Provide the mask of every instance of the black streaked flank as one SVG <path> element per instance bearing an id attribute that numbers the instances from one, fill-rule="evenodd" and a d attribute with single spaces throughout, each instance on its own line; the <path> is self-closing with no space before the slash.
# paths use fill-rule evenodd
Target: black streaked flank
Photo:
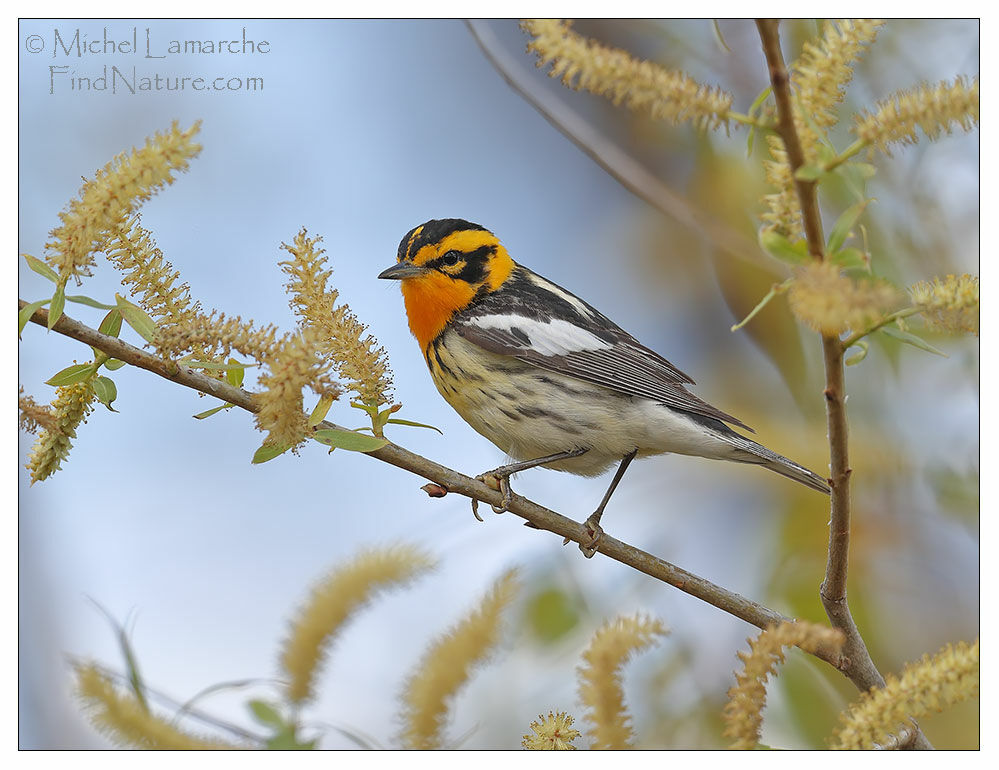
<path id="1" fill-rule="evenodd" d="M 413 257 L 425 246 L 436 243 L 451 233 L 467 230 L 475 230 L 486 231 L 486 227 L 460 219 L 441 219 L 439 220 L 430 220 L 422 225 L 411 229 L 401 241 L 398 252 L 398 261 L 412 261 Z M 419 234 L 413 239 L 413 233 L 420 229 Z"/>

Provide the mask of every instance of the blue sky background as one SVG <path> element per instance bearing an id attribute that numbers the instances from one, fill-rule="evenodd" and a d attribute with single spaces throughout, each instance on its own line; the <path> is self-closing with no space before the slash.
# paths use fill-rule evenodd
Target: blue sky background
<path id="1" fill-rule="evenodd" d="M 712 283 L 691 295 L 684 278 L 664 279 L 641 260 L 655 215 L 566 140 L 502 81 L 458 21 L 118 21 L 22 21 L 19 26 L 19 251 L 39 256 L 61 209 L 97 167 L 176 120 L 186 127 L 200 118 L 202 151 L 187 173 L 143 207 L 143 224 L 204 306 L 289 328 L 293 323 L 277 262 L 300 227 L 323 236 L 340 294 L 390 354 L 402 416 L 440 426 L 445 434 L 403 428 L 390 436 L 409 449 L 472 475 L 503 463 L 502 453 L 466 426 L 437 395 L 407 328 L 397 285 L 374 278 L 393 261 L 401 235 L 429 218 L 463 217 L 493 229 L 516 259 L 579 294 L 698 380 L 698 394 L 740 415 L 725 395 L 735 374 L 786 419 L 800 446 L 824 438 L 824 426 L 799 416 L 777 372 L 746 336 L 727 333 L 732 320 Z M 131 625 L 133 644 L 147 683 L 181 701 L 215 682 L 273 675 L 287 620 L 316 578 L 363 547 L 405 541 L 421 544 L 441 560 L 437 572 L 365 610 L 341 639 L 324 674 L 314 718 L 393 744 L 400 686 L 433 636 L 458 619 L 506 567 L 520 565 L 526 585 L 550 585 L 584 598 L 588 612 L 579 633 L 544 647 L 519 630 L 463 693 L 447 735 L 469 747 L 513 746 L 538 712 L 575 707 L 574 665 L 589 636 L 605 617 L 641 610 L 663 617 L 692 658 L 684 676 L 721 694 L 730 686 L 735 651 L 753 629 L 672 589 L 664 589 L 601 556 L 587 562 L 552 536 L 528 530 L 513 515 L 474 521 L 464 498 L 427 499 L 418 478 L 362 456 L 312 446 L 258 467 L 248 463 L 261 438 L 248 415 L 232 411 L 201 422 L 190 418 L 215 402 L 128 366 L 112 375 L 118 386 L 117 415 L 101 407 L 89 418 L 63 471 L 33 488 L 19 468 L 20 740 L 22 748 L 103 746 L 70 701 L 68 655 L 121 667 L 113 632 L 91 599 Z M 775 553 L 768 510 L 785 490 L 775 475 L 685 458 L 656 458 L 632 467 L 607 514 L 609 532 L 751 597 L 761 596 Z M 977 390 L 936 360 L 908 375 L 904 398 L 880 407 L 919 450 L 920 468 L 947 456 L 960 466 L 977 465 Z M 105 65 L 150 74 L 264 78 L 263 92 L 74 93 L 59 74 L 50 94 L 50 66 L 69 66 L 75 76 L 99 76 Z M 942 45 L 919 55 L 919 40 L 884 43 L 888 51 L 918 62 L 918 75 L 933 81 L 977 70 L 977 25 L 955 21 L 937 32 Z M 942 205 L 942 231 L 964 222 L 977 201 L 977 133 L 939 143 L 939 156 L 920 171 L 956 167 Z M 90 352 L 77 343 L 29 324 L 19 348 L 19 382 L 41 402 L 52 398 L 44 379 Z M 591 511 L 608 482 L 534 471 L 517 479 L 517 491 L 581 520 Z M 142 57 L 147 26 L 153 53 L 163 53 L 171 40 L 248 39 L 269 41 L 269 54 Z M 959 583 L 977 572 L 977 525 L 938 532 L 949 565 L 939 580 Z M 136 27 L 140 53 L 51 57 L 55 32 L 129 40 Z M 269 690 L 259 687 L 211 697 L 202 708 L 248 725 L 242 702 Z M 975 635 L 978 594 L 953 606 L 947 639 Z M 121 287 L 113 269 L 104 261 L 78 292 L 109 302 Z M 963 270 L 977 272 L 978 231 L 952 231 Z M 20 266 L 18 294 L 29 301 L 47 296 L 51 285 Z M 709 22 L 677 22 L 700 51 L 712 44 Z M 493 24 L 509 51 L 521 52 L 525 39 L 511 21 Z M 68 304 L 67 313 L 96 327 L 101 311 Z M 329 416 L 340 424 L 361 425 L 356 412 L 342 403 Z M 976 340 L 956 342 L 957 360 L 973 367 Z M 818 537 L 825 538 L 823 501 L 808 498 Z M 712 73 L 713 50 L 692 65 L 697 75 Z M 602 109 L 595 98 L 565 94 L 583 109 Z M 762 87 L 763 67 L 746 86 L 751 98 Z M 666 180 L 681 186 L 685 168 L 669 168 Z M 19 435 L 20 466 L 34 437 Z M 333 731 L 323 745 L 352 745 Z M 741 152 L 745 134 L 733 131 L 732 150 Z M 754 40 L 731 22 L 735 42 Z M 38 35 L 44 50 L 28 52 L 30 35 Z M 918 80 L 910 71 L 889 88 Z M 919 638 L 913 658 L 931 648 Z"/>

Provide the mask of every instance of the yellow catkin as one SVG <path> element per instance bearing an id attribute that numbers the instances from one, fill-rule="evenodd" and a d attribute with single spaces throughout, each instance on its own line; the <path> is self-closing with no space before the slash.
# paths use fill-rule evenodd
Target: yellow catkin
<path id="1" fill-rule="evenodd" d="M 844 99 L 844 89 L 851 79 L 853 63 L 873 41 L 884 22 L 880 20 L 840 20 L 824 22 L 822 38 L 804 43 L 802 54 L 792 68 L 792 86 L 796 92 L 795 121 L 800 142 L 807 162 L 813 162 L 817 154 L 820 138 L 817 132 L 835 125 L 838 119 L 834 107 Z"/>
<path id="2" fill-rule="evenodd" d="M 840 715 L 842 724 L 831 739 L 831 749 L 871 749 L 883 744 L 900 725 L 933 712 L 938 712 L 979 693 L 979 640 L 972 643 L 962 642 L 947 645 L 932 657 L 925 655 L 920 661 L 906 665 L 900 677 L 890 673 L 883 688 L 871 690 L 861 695 L 860 699 Z"/>
<path id="3" fill-rule="evenodd" d="M 521 26 L 532 38 L 527 50 L 537 52 L 539 68 L 551 63 L 550 77 L 559 77 L 567 87 L 586 90 L 609 99 L 616 105 L 623 104 L 632 111 L 648 113 L 652 118 L 679 123 L 688 120 L 703 128 L 713 129 L 726 124 L 733 97 L 719 89 L 703 86 L 683 72 L 668 70 L 654 63 L 637 59 L 626 51 L 609 47 L 583 37 L 571 30 L 569 22 L 558 20 L 525 20 Z"/>
<path id="4" fill-rule="evenodd" d="M 822 334 L 835 335 L 849 329 L 860 331 L 868 327 L 901 304 L 901 295 L 890 283 L 871 279 L 854 279 L 841 274 L 839 268 L 834 264 L 826 262 L 813 262 L 796 271 L 789 293 L 789 303 L 794 316 Z"/>
<path id="5" fill-rule="evenodd" d="M 43 430 L 32 448 L 26 468 L 30 471 L 31 483 L 45 480 L 60 469 L 62 462 L 68 457 L 77 428 L 92 410 L 95 394 L 88 381 L 57 388 L 56 397 L 50 408 L 52 427 Z"/>
<path id="6" fill-rule="evenodd" d="M 291 245 L 282 244 L 283 248 L 292 255 L 292 259 L 279 263 L 282 269 L 289 277 L 287 288 L 292 295 L 291 306 L 304 322 L 318 330 L 317 341 L 320 351 L 332 361 L 338 373 L 348 381 L 348 387 L 357 392 L 362 402 L 376 406 L 388 402 L 392 379 L 385 350 L 378 346 L 374 337 L 365 334 L 367 327 L 359 321 L 346 305 L 337 306 L 338 292 L 327 285 L 332 271 L 326 268 L 325 251 L 318 246 L 320 238 L 309 238 L 304 229 L 297 234 Z"/>
<path id="7" fill-rule="evenodd" d="M 592 742 L 592 749 L 623 749 L 632 747 L 633 734 L 622 688 L 621 669 L 632 656 L 650 646 L 656 637 L 665 635 L 669 632 L 661 621 L 639 615 L 629 617 L 620 617 L 606 623 L 596 632 L 583 656 L 583 665 L 578 669 L 580 698 L 587 710 L 586 718 L 591 725 L 587 733 Z"/>
<path id="8" fill-rule="evenodd" d="M 547 716 L 541 715 L 529 725 L 530 733 L 524 735 L 522 741 L 523 748 L 530 750 L 577 750 L 572 743 L 580 734 L 578 730 L 572 729 L 574 718 L 565 712 L 559 712 L 555 713 L 550 711 Z"/>
<path id="9" fill-rule="evenodd" d="M 366 605 L 381 591 L 404 585 L 434 566 L 433 559 L 415 547 L 401 545 L 394 547 L 365 551 L 332 572 L 314 587 L 306 603 L 294 619 L 280 656 L 280 664 L 288 679 L 287 691 L 289 699 L 297 703 L 313 698 L 316 673 L 341 629 L 352 616 Z"/>
<path id="10" fill-rule="evenodd" d="M 912 89 L 899 91 L 877 104 L 874 113 L 864 111 L 856 116 L 854 130 L 859 138 L 890 155 L 890 145 L 900 143 L 904 145 L 918 142 L 917 127 L 931 140 L 937 139 L 942 132 L 951 133 L 955 125 L 968 132 L 979 122 L 979 80 L 977 76 L 970 82 L 963 76 L 959 76 L 951 83 L 942 81 L 934 85 L 924 84 Z"/>
<path id="11" fill-rule="evenodd" d="M 113 266 L 123 273 L 121 281 L 124 286 L 132 287 L 131 292 L 138 302 L 159 325 L 166 323 L 178 324 L 192 321 L 199 310 L 198 303 L 191 301 L 189 285 L 180 281 L 180 275 L 164 257 L 155 243 L 150 232 L 142 227 L 140 218 L 136 216 L 125 222 L 111 227 L 111 236 L 103 251 Z"/>
<path id="12" fill-rule="evenodd" d="M 94 253 L 103 247 L 113 226 L 121 223 L 136 206 L 147 200 L 163 186 L 173 182 L 175 172 L 187 170 L 189 160 L 200 152 L 201 146 L 192 141 L 200 126 L 199 121 L 183 132 L 175 121 L 169 131 L 149 138 L 141 149 L 121 154 L 96 173 L 95 178 L 85 183 L 79 194 L 60 215 L 62 225 L 51 231 L 46 262 L 59 273 L 61 286 L 71 277 L 77 280 L 82 276 L 89 275 L 94 262 Z"/>
<path id="13" fill-rule="evenodd" d="M 76 666 L 76 693 L 83 702 L 93 725 L 116 744 L 127 747 L 163 750 L 220 750 L 241 748 L 236 745 L 217 740 L 192 735 L 182 731 L 169 721 L 147 710 L 134 696 L 122 694 L 93 664 Z"/>
<path id="14" fill-rule="evenodd" d="M 909 292 L 913 302 L 930 325 L 942 331 L 974 333 L 977 337 L 979 330 L 979 277 L 965 274 L 960 276 L 949 275 L 944 278 L 935 278 L 930 282 L 920 282 L 909 288 Z"/>
<path id="15" fill-rule="evenodd" d="M 724 735 L 734 739 L 730 749 L 752 749 L 759 743 L 762 720 L 762 712 L 766 704 L 766 682 L 768 677 L 776 672 L 776 666 L 784 661 L 784 648 L 795 645 L 808 652 L 815 652 L 821 647 L 841 648 L 844 638 L 841 631 L 803 621 L 796 621 L 769 627 L 753 639 L 749 639 L 750 653 L 738 653 L 739 657 L 744 663 L 744 669 L 736 674 L 736 684 L 728 692 L 729 699 L 723 710 L 725 725 Z"/>
<path id="16" fill-rule="evenodd" d="M 263 362 L 276 355 L 287 339 L 278 337 L 277 327 L 270 325 L 256 329 L 252 320 L 245 322 L 238 316 L 230 318 L 214 310 L 208 315 L 201 313 L 182 324 L 158 327 L 155 342 L 157 352 L 163 357 L 174 357 L 191 352 L 209 359 L 227 358 L 234 350 L 259 362 Z"/>
<path id="17" fill-rule="evenodd" d="M 411 749 L 436 749 L 442 746 L 442 731 L 447 717 L 450 704 L 457 692 L 468 679 L 472 670 L 489 656 L 500 640 L 502 612 L 513 600 L 519 588 L 516 570 L 510 570 L 501 576 L 476 608 L 443 636 L 432 643 L 416 668 L 416 672 L 407 682 L 402 697 L 404 727 L 400 736 L 403 747 Z"/>
<path id="18" fill-rule="evenodd" d="M 304 413 L 303 388 L 312 385 L 322 378 L 329 366 L 318 349 L 317 337 L 318 333 L 313 327 L 305 327 L 300 332 L 289 334 L 276 353 L 265 361 L 268 371 L 259 377 L 258 384 L 264 389 L 255 395 L 260 410 L 254 415 L 258 429 L 268 434 L 264 443 L 270 445 L 295 448 L 306 440 L 308 431 L 308 418 Z"/>
<path id="19" fill-rule="evenodd" d="M 763 162 L 766 181 L 777 191 L 761 197 L 766 209 L 761 217 L 765 228 L 776 232 L 793 241 L 802 238 L 802 228 L 800 207 L 786 150 L 782 140 L 778 136 L 771 134 L 766 139 L 771 158 Z"/>

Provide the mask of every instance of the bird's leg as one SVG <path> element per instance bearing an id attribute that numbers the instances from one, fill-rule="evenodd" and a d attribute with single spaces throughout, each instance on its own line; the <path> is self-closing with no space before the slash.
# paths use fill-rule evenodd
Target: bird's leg
<path id="1" fill-rule="evenodd" d="M 512 474 L 548 463 L 577 457 L 587 452 L 587 448 L 578 448 L 557 453 L 547 456 L 502 466 L 488 472 L 478 475 L 476 479 L 503 493 L 503 500 L 500 506 L 491 505 L 494 512 L 498 514 L 507 511 L 512 501 L 512 490 L 508 479 Z M 473 498 L 471 502 L 473 514 L 477 520 L 482 521 L 477 512 L 478 500 Z"/>
<path id="2" fill-rule="evenodd" d="M 619 483 L 628 467 L 637 454 L 637 448 L 623 458 L 610 485 L 595 512 L 588 517 L 583 524 L 589 536 L 589 540 L 579 545 L 580 549 L 586 558 L 591 558 L 596 552 L 599 542 L 603 535 L 603 531 L 599 524 L 600 519 L 609 500 Z M 566 538 L 564 544 L 568 543 L 570 539 Z"/>

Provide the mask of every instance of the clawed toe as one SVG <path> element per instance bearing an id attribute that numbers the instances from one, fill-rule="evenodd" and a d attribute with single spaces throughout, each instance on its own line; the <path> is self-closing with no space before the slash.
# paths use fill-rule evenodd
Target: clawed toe
<path id="1" fill-rule="evenodd" d="M 502 492 L 503 496 L 501 505 L 489 504 L 495 514 L 507 513 L 512 502 L 512 490 L 509 480 L 509 473 L 504 473 L 504 468 L 500 468 L 475 476 L 476 480 L 495 490 Z M 478 500 L 473 498 L 471 502 L 473 514 L 478 521 L 483 521 L 478 512 Z"/>
<path id="2" fill-rule="evenodd" d="M 587 538 L 578 544 L 580 550 L 586 558 L 592 558 L 597 551 L 604 534 L 603 530 L 599 524 L 599 514 L 593 514 L 582 523 L 587 533 Z M 568 537 L 563 540 L 563 545 L 567 544 L 572 540 Z"/>

